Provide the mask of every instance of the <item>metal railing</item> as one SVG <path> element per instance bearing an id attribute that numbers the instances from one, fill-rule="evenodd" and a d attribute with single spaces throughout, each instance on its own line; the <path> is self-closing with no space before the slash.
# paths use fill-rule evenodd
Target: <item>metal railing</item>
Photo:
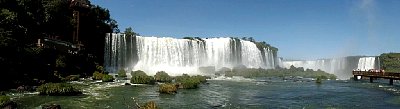
<path id="1" fill-rule="evenodd" d="M 372 76 L 383 77 L 396 78 L 400 78 L 400 73 L 391 72 L 387 72 L 377 71 L 379 72 L 373 71 L 353 71 L 353 73 L 352 71 L 353 75 L 366 76 Z"/>

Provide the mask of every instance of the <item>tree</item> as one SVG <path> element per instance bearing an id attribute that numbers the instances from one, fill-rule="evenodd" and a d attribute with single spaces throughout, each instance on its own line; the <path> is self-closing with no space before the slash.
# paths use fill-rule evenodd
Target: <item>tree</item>
<path id="1" fill-rule="evenodd" d="M 249 36 L 248 41 L 254 42 L 256 41 L 252 38 L 254 37 L 250 37 Z"/>
<path id="2" fill-rule="evenodd" d="M 384 53 L 379 56 L 379 60 L 381 64 L 380 65 L 382 66 L 379 66 L 387 72 L 400 72 L 400 53 Z"/>
<path id="3" fill-rule="evenodd" d="M 247 37 L 242 37 L 242 40 L 247 40 Z"/>
<path id="4" fill-rule="evenodd" d="M 14 85 L 18 85 L 27 83 L 31 84 L 33 79 L 53 81 L 49 79 L 58 79 L 53 74 L 57 67 L 66 67 L 67 71 L 80 73 L 87 72 L 93 72 L 95 64 L 96 63 L 102 64 L 104 52 L 103 51 L 104 49 L 105 33 L 109 33 L 118 30 L 117 22 L 111 18 L 108 10 L 99 6 L 93 5 L 88 1 L 84 0 L 89 4 L 83 8 L 75 9 L 80 12 L 80 26 L 79 39 L 83 44 L 85 49 L 81 50 L 81 54 L 75 55 L 71 55 L 59 52 L 51 47 L 45 48 L 39 48 L 35 46 L 38 39 L 49 38 L 55 38 L 59 40 L 70 42 L 72 41 L 72 32 L 74 28 L 73 9 L 70 8 L 71 0 L 0 0 L 0 50 L 5 52 L 0 53 L 0 66 L 3 66 L 3 71 L 6 76 L 0 77 L 0 89 L 11 87 Z M 65 63 L 60 60 L 62 59 L 57 60 L 57 56 L 64 56 Z M 35 69 L 27 69 L 19 68 L 22 66 L 28 66 Z"/>
<path id="5" fill-rule="evenodd" d="M 120 31 L 118 28 L 118 25 L 116 20 L 112 19 L 111 20 L 107 22 L 109 23 L 111 30 L 112 28 L 112 32 L 117 33 L 121 32 Z"/>
<path id="6" fill-rule="evenodd" d="M 296 67 L 292 65 L 291 65 L 289 69 L 292 70 L 296 70 Z"/>
<path id="7" fill-rule="evenodd" d="M 131 27 L 127 27 L 129 28 L 126 28 L 124 32 L 126 34 L 124 35 L 131 36 L 137 35 L 139 34 L 135 33 Z"/>

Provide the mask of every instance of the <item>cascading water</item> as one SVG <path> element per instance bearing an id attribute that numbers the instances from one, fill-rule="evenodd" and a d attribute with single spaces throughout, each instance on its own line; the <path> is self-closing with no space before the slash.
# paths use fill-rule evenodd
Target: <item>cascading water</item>
<path id="1" fill-rule="evenodd" d="M 114 72 L 119 69 L 132 70 L 142 70 L 151 75 L 155 74 L 158 71 L 165 71 L 171 75 L 181 75 L 182 73 L 191 74 L 205 74 L 199 71 L 199 67 L 213 67 L 218 70 L 223 67 L 232 68 L 236 66 L 245 66 L 248 68 L 258 68 L 271 69 L 275 68 L 277 58 L 276 51 L 274 51 L 269 48 L 258 48 L 255 43 L 235 38 L 218 38 L 196 39 L 188 40 L 190 39 L 178 39 L 166 37 L 158 38 L 160 37 L 147 37 L 137 36 L 129 37 L 122 34 L 111 33 L 106 35 L 104 65 L 107 71 Z"/>
<path id="2" fill-rule="evenodd" d="M 325 59 L 310 61 L 283 61 L 283 66 L 284 68 L 288 68 L 292 65 L 295 67 L 303 67 L 305 70 L 308 69 L 318 70 L 319 69 L 326 72 L 334 74 L 340 79 L 349 79 L 352 75 L 351 71 L 356 69 L 363 70 L 375 69 L 380 68 L 374 63 L 378 62 L 374 59 L 378 57 L 369 57 L 351 56 L 353 57 L 348 57 L 329 59 Z"/>
<path id="3" fill-rule="evenodd" d="M 359 60 L 357 69 L 360 70 L 364 71 L 366 70 L 373 69 L 377 68 L 375 66 L 375 57 L 362 57 L 364 58 L 360 58 Z"/>

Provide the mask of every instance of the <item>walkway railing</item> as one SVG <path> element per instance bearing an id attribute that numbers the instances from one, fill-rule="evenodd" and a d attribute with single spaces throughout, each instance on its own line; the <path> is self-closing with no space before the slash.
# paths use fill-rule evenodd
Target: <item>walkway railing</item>
<path id="1" fill-rule="evenodd" d="M 361 76 L 361 78 L 365 77 L 369 77 L 370 78 L 370 82 L 373 82 L 374 77 L 375 78 L 379 78 L 390 79 L 390 83 L 391 85 L 393 84 L 393 80 L 400 80 L 400 73 L 389 72 L 379 71 L 353 71 L 354 80 L 358 80 L 357 76 Z"/>

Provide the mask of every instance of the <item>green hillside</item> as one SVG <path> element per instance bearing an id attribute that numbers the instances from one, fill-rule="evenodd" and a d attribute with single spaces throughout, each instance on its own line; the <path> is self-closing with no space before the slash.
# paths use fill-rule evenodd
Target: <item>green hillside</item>
<path id="1" fill-rule="evenodd" d="M 386 72 L 399 72 L 400 74 L 400 53 L 384 53 L 380 55 L 381 67 L 381 68 L 385 69 Z"/>

